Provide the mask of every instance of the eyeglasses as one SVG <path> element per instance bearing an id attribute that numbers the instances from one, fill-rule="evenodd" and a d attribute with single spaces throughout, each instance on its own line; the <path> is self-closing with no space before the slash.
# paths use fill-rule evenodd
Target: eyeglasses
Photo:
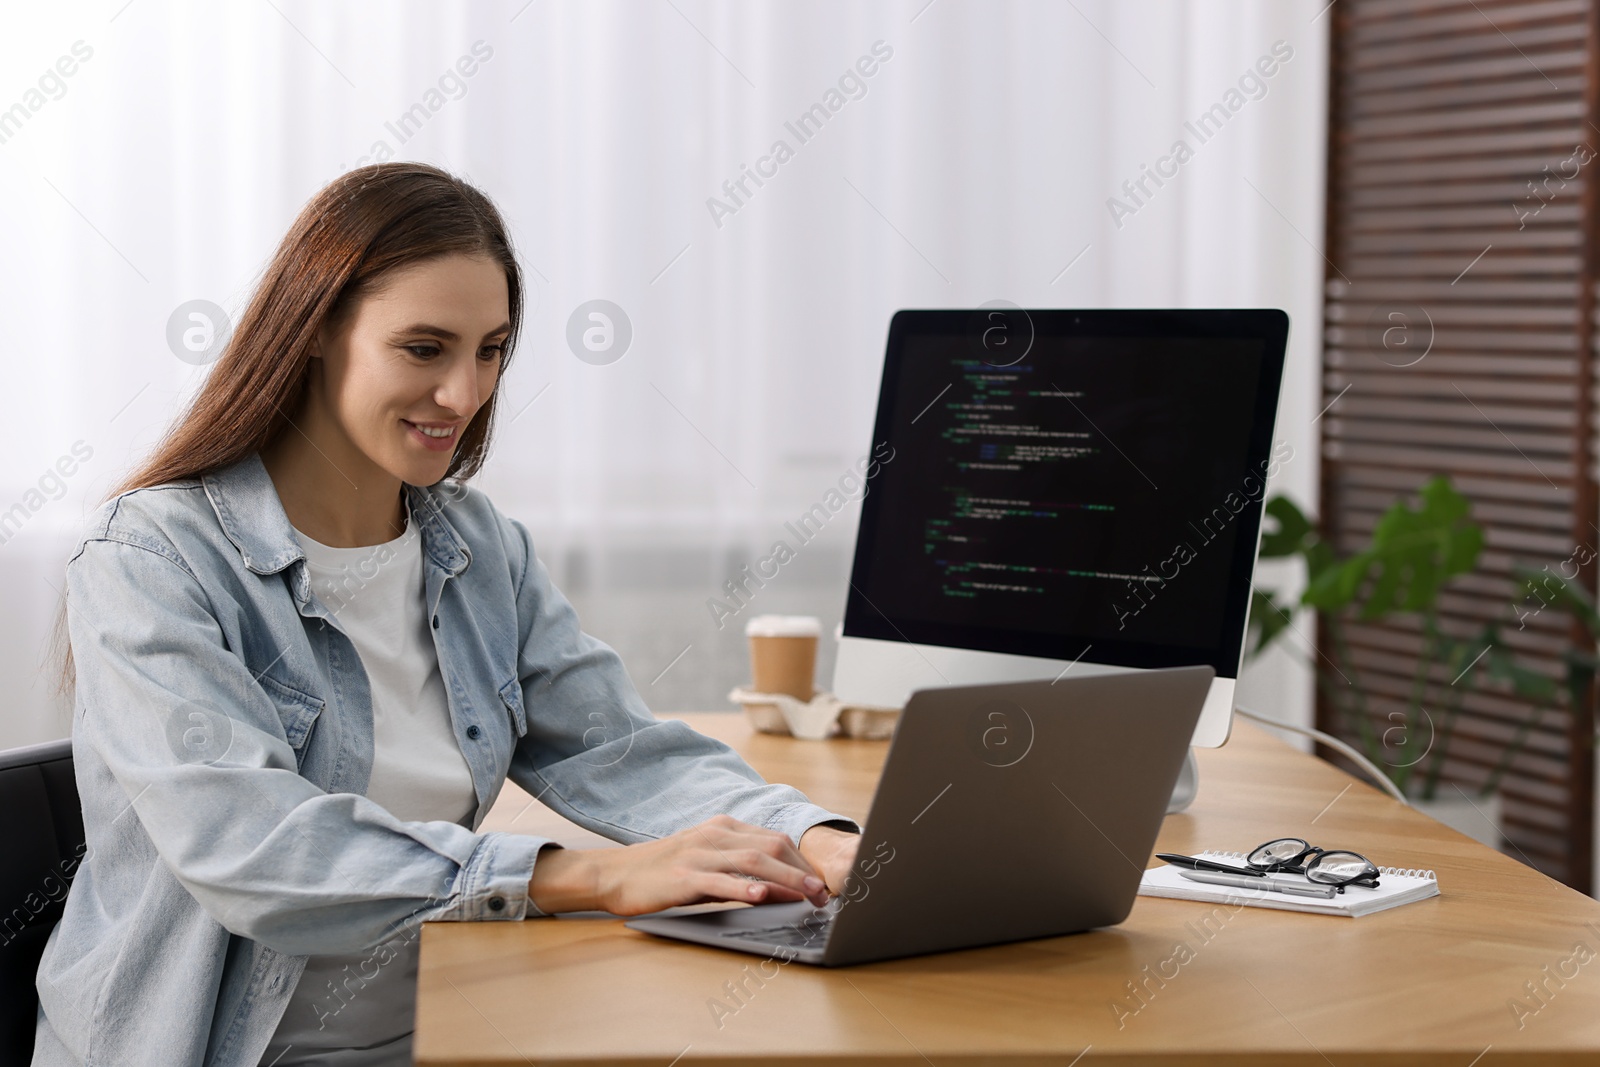
<path id="1" fill-rule="evenodd" d="M 1262 873 L 1281 872 L 1303 874 L 1308 881 L 1337 888 L 1342 893 L 1344 886 L 1354 884 L 1374 889 L 1378 884 L 1379 868 L 1364 856 L 1348 850 L 1326 850 L 1297 838 L 1278 838 L 1258 846 L 1247 855 L 1246 862 L 1249 867 Z"/>

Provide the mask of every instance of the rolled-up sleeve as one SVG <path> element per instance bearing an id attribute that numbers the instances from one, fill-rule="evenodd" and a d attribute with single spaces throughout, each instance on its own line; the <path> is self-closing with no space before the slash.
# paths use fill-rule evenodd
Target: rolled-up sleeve
<path id="1" fill-rule="evenodd" d="M 855 820 L 812 803 L 795 787 L 767 782 L 727 744 L 697 732 L 680 720 L 659 720 L 649 711 L 614 649 L 581 630 L 575 609 L 552 583 L 523 523 L 507 518 L 508 536 L 523 563 L 516 596 L 520 645 L 518 669 L 527 716 L 527 733 L 517 742 L 508 777 L 559 814 L 600 835 L 626 844 L 661 838 L 720 814 L 785 833 L 795 844 L 809 827 L 824 823 L 859 833 Z"/>
<path id="2" fill-rule="evenodd" d="M 360 794 L 325 792 L 300 774 L 277 703 L 242 659 L 230 649 L 207 591 L 174 551 L 112 539 L 89 539 L 67 566 L 68 624 L 78 680 L 74 749 L 110 771 L 106 787 L 121 789 L 114 806 L 131 811 L 162 862 L 208 913 L 231 932 L 291 955 L 364 950 L 423 920 L 523 919 L 535 857 L 549 839 L 497 832 L 475 833 L 450 821 L 405 822 Z"/>

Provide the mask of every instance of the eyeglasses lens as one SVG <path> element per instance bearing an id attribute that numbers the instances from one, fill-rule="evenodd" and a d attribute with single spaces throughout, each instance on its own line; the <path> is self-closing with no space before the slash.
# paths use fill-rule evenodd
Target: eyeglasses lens
<path id="1" fill-rule="evenodd" d="M 1264 866 L 1281 863 L 1291 862 L 1308 848 L 1307 842 L 1297 839 L 1282 839 L 1261 845 L 1247 857 L 1250 864 L 1256 866 Z"/>
<path id="2" fill-rule="evenodd" d="M 1373 865 L 1362 856 L 1349 852 L 1329 852 L 1321 855 L 1316 863 L 1305 872 L 1308 880 L 1323 882 L 1343 882 L 1376 874 Z"/>

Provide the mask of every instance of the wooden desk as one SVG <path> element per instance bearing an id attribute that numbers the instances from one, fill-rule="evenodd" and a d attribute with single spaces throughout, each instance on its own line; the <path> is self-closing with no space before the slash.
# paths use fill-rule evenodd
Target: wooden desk
<path id="1" fill-rule="evenodd" d="M 1083 934 L 834 969 L 768 962 L 753 956 L 653 938 L 598 912 L 513 923 L 433 923 L 423 928 L 415 1055 L 421 1065 L 683 1064 L 705 1062 L 1008 1064 L 1094 1063 L 1471 1065 L 1600 1063 L 1600 904 L 1396 803 L 1378 791 L 1240 721 L 1228 746 L 1200 752 L 1200 793 L 1189 812 L 1167 818 L 1158 848 L 1187 853 L 1207 846 L 1244 849 L 1284 833 L 1368 854 L 1379 864 L 1430 867 L 1439 873 L 1441 897 L 1356 919 L 1140 897 L 1125 924 Z M 732 745 L 769 780 L 793 783 L 817 802 L 863 822 L 887 744 L 861 741 L 807 742 L 754 734 L 739 715 L 707 713 L 677 716 Z M 608 844 L 556 817 L 509 784 L 485 827 L 551 835 L 573 846 Z M 743 980 L 749 993 L 734 1014 L 713 1014 L 708 1002 L 736 1005 L 725 985 Z"/>

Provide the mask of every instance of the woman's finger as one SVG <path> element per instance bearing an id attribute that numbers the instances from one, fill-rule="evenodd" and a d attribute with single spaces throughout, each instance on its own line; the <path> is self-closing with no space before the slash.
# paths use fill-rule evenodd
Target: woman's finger
<path id="1" fill-rule="evenodd" d="M 748 847 L 731 851 L 719 850 L 717 855 L 735 874 L 750 878 L 760 879 L 788 889 L 816 903 L 822 903 L 828 889 L 821 878 L 786 862 L 758 848 Z M 809 878 L 813 884 L 806 884 Z"/>
<path id="2" fill-rule="evenodd" d="M 763 903 L 775 898 L 774 894 L 786 892 L 783 887 L 762 881 L 748 879 L 738 874 L 713 871 L 703 871 L 693 881 L 695 888 L 709 900 L 743 901 L 754 904 Z"/>
<path id="3" fill-rule="evenodd" d="M 719 825 L 717 847 L 728 848 L 722 843 L 725 839 L 736 847 L 757 847 L 785 863 L 803 872 L 821 877 L 821 873 L 815 870 L 786 834 L 728 818 L 727 822 Z"/>

